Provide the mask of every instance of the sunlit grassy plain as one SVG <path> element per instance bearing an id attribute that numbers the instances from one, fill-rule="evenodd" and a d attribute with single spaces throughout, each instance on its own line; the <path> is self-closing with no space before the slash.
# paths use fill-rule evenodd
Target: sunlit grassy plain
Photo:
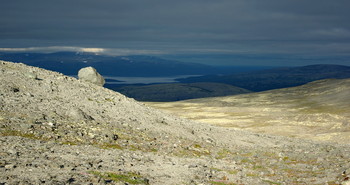
<path id="1" fill-rule="evenodd" d="M 323 80 L 310 83 L 302 86 L 290 88 L 267 91 L 258 93 L 254 93 L 232 96 L 210 98 L 196 99 L 184 101 L 172 102 L 145 102 L 147 105 L 190 119 L 219 126 L 247 130 L 255 132 L 316 140 L 321 141 L 327 141 L 341 143 L 348 143 L 350 136 L 350 78 L 343 80 Z"/>

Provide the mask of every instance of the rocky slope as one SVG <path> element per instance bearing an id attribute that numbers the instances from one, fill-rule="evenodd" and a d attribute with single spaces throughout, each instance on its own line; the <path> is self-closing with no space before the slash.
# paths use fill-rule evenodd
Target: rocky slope
<path id="1" fill-rule="evenodd" d="M 207 125 L 180 118 L 149 107 L 110 90 L 53 72 L 24 65 L 0 61 L 0 180 L 0 184 L 195 184 L 336 184 L 345 183 L 349 179 L 350 167 L 350 145 L 327 144 L 283 137 L 265 135 Z"/>

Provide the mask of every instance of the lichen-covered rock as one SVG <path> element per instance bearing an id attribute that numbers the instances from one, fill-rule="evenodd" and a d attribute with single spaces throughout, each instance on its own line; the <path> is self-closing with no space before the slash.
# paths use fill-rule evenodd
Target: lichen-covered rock
<path id="1" fill-rule="evenodd" d="M 79 70 L 78 75 L 79 79 L 85 81 L 101 86 L 103 86 L 105 82 L 104 78 L 97 72 L 95 68 L 91 67 L 87 67 Z"/>

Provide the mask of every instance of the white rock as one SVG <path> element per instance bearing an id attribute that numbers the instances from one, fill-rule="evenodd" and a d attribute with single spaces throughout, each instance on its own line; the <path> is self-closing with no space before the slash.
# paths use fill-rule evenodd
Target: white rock
<path id="1" fill-rule="evenodd" d="M 87 67 L 79 70 L 78 74 L 79 80 L 85 81 L 101 86 L 103 86 L 105 82 L 104 78 L 97 72 L 95 68 L 91 67 Z"/>

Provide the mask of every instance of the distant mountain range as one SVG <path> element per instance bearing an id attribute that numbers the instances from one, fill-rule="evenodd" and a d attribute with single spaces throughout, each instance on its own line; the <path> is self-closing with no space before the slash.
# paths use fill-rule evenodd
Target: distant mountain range
<path id="1" fill-rule="evenodd" d="M 99 73 L 105 76 L 140 77 L 157 77 L 187 75 L 200 75 L 202 76 L 177 79 L 180 83 L 150 85 L 144 86 L 146 84 L 132 84 L 133 86 L 126 84 L 106 84 L 105 87 L 115 90 L 135 99 L 142 101 L 172 101 L 217 96 L 224 96 L 250 92 L 255 92 L 296 86 L 305 84 L 312 81 L 332 78 L 339 79 L 350 78 L 350 67 L 346 66 L 325 64 L 319 65 L 312 65 L 300 67 L 289 67 L 268 69 L 263 67 L 244 67 L 240 66 L 224 67 L 218 67 L 194 63 L 182 62 L 164 59 L 157 57 L 140 55 L 132 56 L 114 56 L 98 55 L 94 53 L 78 52 L 57 52 L 55 53 L 0 53 L 0 59 L 8 61 L 19 62 L 38 67 L 63 73 L 66 75 L 77 75 L 78 70 L 84 67 L 91 66 L 95 67 Z M 112 82 L 108 78 L 107 82 Z"/>
<path id="2" fill-rule="evenodd" d="M 155 101 L 159 102 L 176 101 L 190 99 L 221 96 L 249 93 L 252 91 L 241 88 L 233 86 L 227 84 L 215 83 L 210 83 L 202 82 L 200 83 L 191 83 L 187 84 L 181 83 L 159 84 L 142 86 L 125 86 L 121 87 L 113 88 L 112 89 L 125 95 L 133 98 L 139 101 Z"/>
<path id="3" fill-rule="evenodd" d="M 54 53 L 0 53 L 0 59 L 5 61 L 20 62 L 30 65 L 54 71 L 60 72 L 66 75 L 76 75 L 79 69 L 89 66 L 96 68 L 98 72 L 102 74 L 102 75 L 132 77 L 145 77 L 187 75 L 197 75 L 220 74 L 227 74 L 241 71 L 254 70 L 259 69 L 255 67 L 216 67 L 202 64 L 163 59 L 158 57 L 140 55 L 126 56 L 116 56 L 98 55 L 93 53 L 79 52 L 58 52 Z"/>
<path id="4" fill-rule="evenodd" d="M 254 92 L 297 86 L 302 85 L 317 80 L 334 78 L 332 79 L 339 79 L 350 78 L 350 67 L 337 65 L 311 65 L 310 66 L 283 68 L 278 68 L 274 69 L 242 73 L 230 75 L 210 75 L 195 77 L 191 77 L 177 80 L 183 83 L 162 84 L 138 86 L 126 86 L 120 87 L 111 85 L 107 86 L 109 88 L 140 101 L 159 101 L 163 102 L 168 101 L 175 101 L 208 97 L 233 95 Z"/>
<path id="5" fill-rule="evenodd" d="M 350 67 L 348 66 L 325 64 L 318 65 L 313 65 L 298 67 L 292 67 L 280 68 L 258 71 L 242 73 L 238 74 L 226 75 L 208 75 L 197 77 L 191 77 L 177 80 L 183 83 L 208 82 L 223 83 L 247 89 L 253 91 L 262 91 L 296 86 L 305 84 L 312 81 L 331 78 L 339 79 L 350 78 Z"/>

